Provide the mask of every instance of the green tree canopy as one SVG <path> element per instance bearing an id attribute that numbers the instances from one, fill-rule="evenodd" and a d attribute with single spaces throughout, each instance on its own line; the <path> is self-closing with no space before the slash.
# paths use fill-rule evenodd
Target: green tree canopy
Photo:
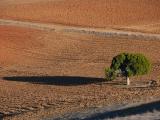
<path id="1" fill-rule="evenodd" d="M 132 76 L 148 74 L 150 72 L 151 68 L 151 64 L 149 60 L 142 54 L 125 53 L 123 53 L 118 55 L 113 58 L 112 63 L 109 69 L 106 70 L 106 77 L 110 77 L 110 79 L 114 79 L 116 77 L 114 77 L 118 72 L 122 74 L 124 76 L 128 78 Z"/>

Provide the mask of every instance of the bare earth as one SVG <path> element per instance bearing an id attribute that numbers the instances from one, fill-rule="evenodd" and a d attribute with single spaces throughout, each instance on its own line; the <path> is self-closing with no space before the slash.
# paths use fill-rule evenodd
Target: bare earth
<path id="1" fill-rule="evenodd" d="M 62 114 L 66 112 L 76 110 L 85 107 L 91 107 L 107 105 L 119 103 L 132 102 L 142 100 L 157 98 L 159 97 L 159 88 L 122 88 L 113 84 L 115 83 L 101 85 L 97 84 L 101 81 L 104 76 L 104 67 L 109 65 L 113 56 L 118 53 L 127 51 L 134 52 L 139 52 L 143 53 L 151 59 L 153 63 L 153 69 L 150 75 L 132 79 L 138 83 L 141 79 L 145 83 L 151 79 L 157 79 L 160 73 L 159 62 L 159 56 L 157 55 L 159 52 L 159 40 L 141 40 L 131 39 L 129 40 L 120 36 L 118 37 L 109 37 L 83 33 L 61 32 L 35 30 L 28 28 L 9 26 L 0 26 L 1 34 L 1 44 L 1 74 L 2 78 L 1 83 L 2 87 L 1 88 L 1 112 L 6 116 L 18 113 L 46 108 L 53 108 L 52 110 L 40 112 L 35 115 L 28 113 L 23 116 L 10 117 L 13 119 L 22 119 L 23 117 L 27 119 L 37 119 L 52 115 L 59 115 L 56 113 Z"/>
<path id="2" fill-rule="evenodd" d="M 31 0 L 1 0 L 0 3 L 0 18 L 7 19 L 12 19 L 26 21 L 30 21 L 50 23 L 64 24 L 67 25 L 77 26 L 100 27 L 107 28 L 105 27 L 116 28 L 123 28 L 127 29 L 129 26 L 129 29 L 134 30 L 150 32 L 159 33 L 159 27 L 158 27 L 160 23 L 160 1 L 158 0 Z"/>
<path id="3" fill-rule="evenodd" d="M 131 103 L 156 99 L 160 97 L 160 87 L 155 87 L 151 88 L 138 86 L 136 85 L 146 85 L 149 80 L 159 80 L 160 68 L 160 34 L 159 24 L 160 12 L 159 14 L 160 5 L 158 0 L 129 0 L 119 0 L 116 2 L 112 2 L 113 0 L 46 0 L 23 1 L 17 0 L 2 0 L 0 3 L 0 82 L 0 116 L 3 116 L 7 120 L 29 120 L 36 120 L 44 118 L 57 117 L 69 113 L 83 110 L 87 108 L 94 108 L 118 104 Z M 140 77 L 134 77 L 131 79 L 133 82 L 131 87 L 127 87 L 123 85 L 126 81 L 119 79 L 113 82 L 100 84 L 104 81 L 104 68 L 109 66 L 113 57 L 114 56 L 122 52 L 144 53 L 150 59 L 153 64 L 152 72 L 148 75 Z M 123 11 L 128 11 L 128 13 Z"/>

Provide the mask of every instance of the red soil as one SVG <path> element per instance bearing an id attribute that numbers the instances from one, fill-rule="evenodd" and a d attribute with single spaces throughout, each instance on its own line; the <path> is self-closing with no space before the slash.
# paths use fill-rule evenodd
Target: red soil
<path id="1" fill-rule="evenodd" d="M 37 30 L 29 29 L 25 28 L 21 28 L 6 26 L 0 26 L 0 59 L 1 65 L 10 65 L 24 63 L 27 61 L 25 54 L 26 53 L 22 54 L 26 49 L 26 51 L 38 47 L 38 48 L 41 47 L 41 43 L 37 40 L 38 36 L 42 34 L 42 32 Z"/>
<path id="2" fill-rule="evenodd" d="M 65 76 L 104 77 L 104 70 L 105 66 L 109 66 L 113 57 L 119 53 L 124 52 L 136 52 L 145 54 L 149 58 L 153 64 L 152 72 L 148 75 L 141 77 L 132 78 L 132 81 L 138 82 L 144 80 L 144 82 L 153 79 L 157 80 L 160 73 L 160 41 L 152 40 L 139 40 L 135 39 L 104 37 L 100 36 L 75 33 L 51 32 L 43 31 L 20 27 L 6 26 L 0 26 L 0 85 L 1 83 L 0 92 L 0 113 L 9 114 L 14 114 L 18 112 L 36 110 L 40 110 L 43 108 L 52 107 L 55 109 L 50 113 L 53 115 L 62 114 L 66 111 L 70 111 L 77 107 L 93 107 L 125 102 L 131 102 L 139 100 L 150 99 L 150 97 L 156 98 L 160 97 L 160 88 L 130 88 L 128 89 L 116 87 L 112 84 L 95 85 L 95 84 L 72 86 L 64 86 L 37 84 L 33 84 L 29 82 L 11 81 L 7 81 L 2 77 L 15 75 L 18 76 Z M 154 29 L 154 24 L 158 23 L 160 18 L 160 0 L 64 0 L 60 1 L 38 0 L 33 1 L 31 0 L 14 0 L 14 3 L 9 0 L 4 1 L 0 1 L 0 18 L 6 19 L 25 20 L 50 23 L 56 23 L 80 26 L 105 27 L 113 26 L 117 25 L 122 27 L 126 25 L 132 26 L 133 25 L 137 26 L 142 25 L 144 28 L 139 30 L 150 29 L 143 26 L 144 24 L 152 24 Z M 44 117 L 46 113 L 44 111 L 39 113 L 39 115 Z M 28 118 L 29 115 L 26 116 L 18 119 Z M 23 81 L 28 81 L 25 77 Z"/>
<path id="3" fill-rule="evenodd" d="M 137 81 L 145 82 L 152 79 L 156 80 L 160 73 L 160 51 L 160 41 L 128 39 L 118 38 L 110 38 L 93 35 L 89 35 L 77 33 L 49 32 L 40 31 L 26 28 L 22 28 L 7 26 L 0 26 L 0 75 L 0 85 L 1 83 L 0 92 L 0 112 L 6 114 L 6 115 L 13 114 L 24 111 L 41 110 L 48 107 L 54 108 L 48 113 L 44 110 L 34 116 L 35 114 L 26 114 L 26 116 L 20 116 L 20 118 L 15 117 L 15 120 L 29 119 L 36 120 L 40 115 L 40 119 L 48 114 L 53 115 L 61 114 L 74 110 L 74 108 L 102 106 L 104 105 L 119 104 L 123 102 L 130 102 L 147 99 L 155 98 L 159 98 L 159 88 L 134 88 L 128 89 L 116 87 L 112 84 L 95 85 L 93 84 L 74 86 L 49 85 L 43 84 L 31 84 L 27 77 L 19 81 L 15 77 L 15 81 L 7 81 L 2 77 L 9 76 L 42 76 L 53 76 L 53 81 L 55 76 L 67 76 L 102 77 L 104 76 L 104 67 L 110 65 L 112 57 L 122 52 L 134 52 L 143 53 L 150 58 L 153 64 L 153 68 L 151 74 L 141 77 L 132 78 L 133 83 L 137 83 Z M 47 78 L 43 77 L 41 79 L 47 80 Z M 33 115 L 34 118 L 30 117 Z M 25 81 L 27 82 L 20 82 Z"/>
<path id="4" fill-rule="evenodd" d="M 26 3 L 21 2 L 18 4 L 18 1 L 14 0 L 17 4 L 13 4 L 13 2 L 9 4 L 6 4 L 0 1 L 1 5 L 0 6 L 0 18 L 8 19 L 25 20 L 42 22 L 57 23 L 71 25 L 89 26 L 96 27 L 106 27 L 116 25 L 134 25 L 155 23 L 159 22 L 160 18 L 160 1 L 158 0 L 73 0 L 51 1 L 45 1 L 33 2 Z"/>
<path id="5" fill-rule="evenodd" d="M 105 66 L 109 66 L 113 56 L 119 53 L 124 52 L 134 52 L 143 53 L 151 59 L 153 63 L 159 64 L 159 57 L 160 41 L 152 40 L 139 40 L 133 39 L 131 40 L 119 38 L 110 38 L 100 37 L 92 35 L 87 35 L 76 33 L 62 33 L 41 31 L 25 28 L 12 27 L 0 26 L 0 58 L 1 65 L 6 66 L 17 69 L 20 69 L 16 67 L 18 66 L 34 73 L 37 72 L 37 74 L 41 73 L 55 75 L 72 75 L 93 76 L 98 77 L 103 75 L 103 71 Z M 32 69 L 37 67 L 38 68 L 32 71 Z M 37 69 L 41 67 L 43 69 Z M 79 67 L 77 70 L 77 65 Z"/>

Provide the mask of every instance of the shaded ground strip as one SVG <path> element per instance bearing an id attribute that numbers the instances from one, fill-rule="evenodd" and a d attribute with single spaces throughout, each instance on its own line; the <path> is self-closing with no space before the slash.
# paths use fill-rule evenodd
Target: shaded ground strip
<path id="1" fill-rule="evenodd" d="M 74 113 L 73 113 L 66 115 L 62 116 L 64 117 L 55 118 L 54 120 L 68 119 L 71 120 L 102 120 L 106 119 L 106 120 L 110 119 L 114 119 L 116 118 L 121 119 L 121 118 L 123 119 L 124 117 L 128 117 L 136 115 L 141 115 L 147 113 L 154 113 L 155 111 L 160 112 L 160 101 L 153 101 L 155 102 L 145 103 L 138 104 L 126 105 L 114 106 L 102 108 L 91 109 L 84 112 Z M 49 118 L 48 120 L 50 120 Z M 159 120 L 158 118 L 157 120 Z"/>

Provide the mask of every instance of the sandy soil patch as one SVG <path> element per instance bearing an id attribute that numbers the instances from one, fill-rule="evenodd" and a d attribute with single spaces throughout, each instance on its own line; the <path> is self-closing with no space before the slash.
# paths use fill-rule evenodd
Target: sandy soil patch
<path id="1" fill-rule="evenodd" d="M 159 109 L 160 111 L 159 105 L 160 107 L 160 101 L 158 100 L 154 100 L 156 101 L 143 102 L 128 104 L 116 105 L 104 107 L 98 108 L 91 108 L 86 110 L 70 113 L 55 119 L 61 119 L 65 120 L 70 119 L 75 119 L 92 120 L 102 119 L 105 120 L 137 120 L 141 119 L 150 120 L 154 120 L 159 119 L 160 115 Z M 52 118 L 48 120 L 51 120 L 55 118 L 53 116 Z"/>

